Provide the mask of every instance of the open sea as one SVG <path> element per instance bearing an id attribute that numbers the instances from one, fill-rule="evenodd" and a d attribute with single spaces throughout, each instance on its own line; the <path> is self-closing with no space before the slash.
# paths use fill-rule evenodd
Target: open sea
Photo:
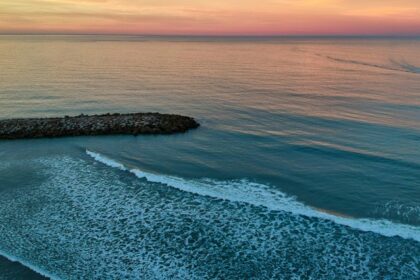
<path id="1" fill-rule="evenodd" d="M 154 112 L 182 114 L 195 117 L 202 127 L 184 134 L 157 136 L 112 136 L 0 141 L 0 279 L 177 279 L 420 279 L 420 39 L 362 38 L 254 38 L 103 36 L 0 36 L 0 119 L 105 113 Z"/>

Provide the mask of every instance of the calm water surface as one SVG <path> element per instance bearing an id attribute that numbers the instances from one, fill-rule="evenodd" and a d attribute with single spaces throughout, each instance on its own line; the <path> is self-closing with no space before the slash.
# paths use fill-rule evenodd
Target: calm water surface
<path id="1" fill-rule="evenodd" d="M 420 259 L 420 40 L 375 39 L 183 38 L 97 36 L 0 36 L 0 118 L 60 116 L 90 113 L 154 111 L 194 116 L 203 126 L 186 134 L 167 136 L 117 136 L 5 141 L 0 142 L 0 254 L 52 278 L 67 279 L 418 279 Z M 25 268 L 1 259 L 0 264 L 0 279 L 39 279 Z"/>

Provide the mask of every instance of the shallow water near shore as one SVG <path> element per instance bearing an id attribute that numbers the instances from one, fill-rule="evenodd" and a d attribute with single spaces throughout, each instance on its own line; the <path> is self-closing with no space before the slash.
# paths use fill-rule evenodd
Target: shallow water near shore
<path id="1" fill-rule="evenodd" d="M 332 279 L 415 279 L 419 276 L 420 231 L 420 40 L 410 39 L 219 38 L 89 36 L 0 36 L 0 118 L 39 117 L 105 113 L 154 112 L 182 114 L 196 118 L 202 124 L 199 129 L 183 134 L 156 136 L 112 136 L 0 141 L 0 255 L 20 261 L 24 266 L 12 265 L 0 260 L 0 275 L 28 273 L 26 267 L 55 279 L 290 279 L 297 278 Z"/>

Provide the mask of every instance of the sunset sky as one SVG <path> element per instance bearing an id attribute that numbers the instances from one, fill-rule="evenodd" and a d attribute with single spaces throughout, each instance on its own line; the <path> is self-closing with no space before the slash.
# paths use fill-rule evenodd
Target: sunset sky
<path id="1" fill-rule="evenodd" d="M 420 35 L 420 0 L 88 0 L 0 0 L 0 33 L 78 33 L 133 34 L 166 34 L 175 35 L 179 34 L 200 35 L 359 35 Z"/>

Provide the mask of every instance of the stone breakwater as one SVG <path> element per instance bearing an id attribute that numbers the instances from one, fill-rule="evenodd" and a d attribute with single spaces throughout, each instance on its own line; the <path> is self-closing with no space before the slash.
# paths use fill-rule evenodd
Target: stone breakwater
<path id="1" fill-rule="evenodd" d="M 81 115 L 73 117 L 53 118 L 38 118 L 16 119 L 0 120 L 0 139 L 13 139 L 32 138 L 53 137 L 99 135 L 128 134 L 130 135 L 149 134 L 170 134 L 174 133 L 185 132 L 190 129 L 197 128 L 199 125 L 193 118 L 185 116 L 155 113 L 136 113 L 132 114 L 123 114 L 85 115 Z"/>

